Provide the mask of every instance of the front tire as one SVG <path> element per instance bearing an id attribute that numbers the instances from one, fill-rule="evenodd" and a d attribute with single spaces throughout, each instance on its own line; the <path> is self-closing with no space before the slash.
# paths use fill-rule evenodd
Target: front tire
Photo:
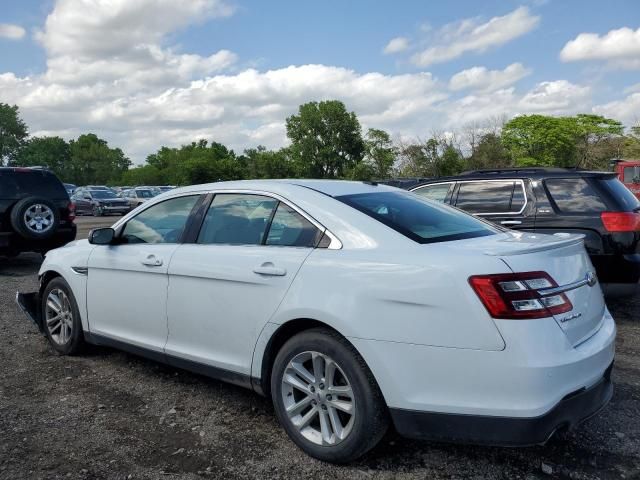
<path id="1" fill-rule="evenodd" d="M 66 281 L 59 276 L 50 281 L 44 289 L 42 297 L 42 321 L 45 334 L 50 344 L 59 355 L 73 355 L 79 353 L 84 347 L 84 339 L 78 306 L 72 291 Z"/>
<path id="2" fill-rule="evenodd" d="M 335 463 L 345 463 L 357 459 L 377 444 L 386 432 L 389 424 L 388 414 L 383 397 L 373 376 L 362 358 L 348 341 L 332 330 L 319 328 L 305 331 L 289 339 L 278 353 L 273 366 L 271 380 L 271 394 L 278 420 L 294 443 L 309 455 L 320 460 Z"/>

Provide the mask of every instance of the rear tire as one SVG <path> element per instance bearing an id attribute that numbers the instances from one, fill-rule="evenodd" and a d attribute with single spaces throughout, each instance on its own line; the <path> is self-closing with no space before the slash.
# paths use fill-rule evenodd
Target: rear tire
<path id="1" fill-rule="evenodd" d="M 294 336 L 283 345 L 274 362 L 271 378 L 271 394 L 278 420 L 294 443 L 307 454 L 320 460 L 335 463 L 345 463 L 357 459 L 376 445 L 388 430 L 389 418 L 385 402 L 376 381 L 362 358 L 349 342 L 334 331 L 322 328 L 314 328 Z"/>
<path id="2" fill-rule="evenodd" d="M 42 323 L 45 334 L 50 344 L 59 355 L 73 355 L 81 352 L 85 345 L 80 316 L 76 300 L 71 289 L 65 280 L 60 277 L 56 277 L 47 284 L 42 295 Z"/>

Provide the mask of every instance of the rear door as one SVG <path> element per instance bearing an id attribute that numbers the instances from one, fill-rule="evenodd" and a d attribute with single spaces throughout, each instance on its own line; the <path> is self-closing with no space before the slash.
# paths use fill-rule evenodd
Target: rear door
<path id="1" fill-rule="evenodd" d="M 238 193 L 218 193 L 213 199 L 195 243 L 181 245 L 173 256 L 169 267 L 168 312 L 169 335 L 165 350 L 169 359 L 184 359 L 211 367 L 244 374 L 250 373 L 253 348 L 260 332 L 277 308 L 304 261 L 314 248 L 323 232 L 300 212 L 276 198 L 262 194 Z"/>
<path id="2" fill-rule="evenodd" d="M 501 179 L 499 180 L 484 180 L 462 181 L 458 182 L 458 186 L 453 203 L 456 207 L 504 227 L 519 230 L 532 230 L 535 225 L 535 219 L 530 213 L 532 207 L 526 188 L 524 180 L 518 179 Z"/>

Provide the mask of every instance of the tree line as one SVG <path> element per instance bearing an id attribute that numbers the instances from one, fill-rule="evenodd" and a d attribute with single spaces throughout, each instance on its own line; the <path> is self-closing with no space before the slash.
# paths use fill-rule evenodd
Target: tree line
<path id="1" fill-rule="evenodd" d="M 303 103 L 297 113 L 285 119 L 289 146 L 270 151 L 263 146 L 247 148 L 240 155 L 220 143 L 203 139 L 180 147 L 163 147 L 148 156 L 143 165 L 135 166 L 120 148 L 110 148 L 107 141 L 90 132 L 68 141 L 56 136 L 29 137 L 27 125 L 20 117 L 18 107 L 0 103 L 0 165 L 43 166 L 51 169 L 65 182 L 80 184 L 143 185 L 182 185 L 251 178 L 318 178 L 368 180 L 396 177 L 428 177 L 452 175 L 471 169 L 530 166 L 570 167 L 609 170 L 612 158 L 640 158 L 640 123 L 626 130 L 620 121 L 593 114 L 580 114 L 573 116 L 522 115 L 507 121 L 501 118 L 468 125 L 458 131 L 431 132 L 426 139 L 395 140 L 383 129 L 370 128 L 364 134 L 356 114 L 338 100 Z"/>

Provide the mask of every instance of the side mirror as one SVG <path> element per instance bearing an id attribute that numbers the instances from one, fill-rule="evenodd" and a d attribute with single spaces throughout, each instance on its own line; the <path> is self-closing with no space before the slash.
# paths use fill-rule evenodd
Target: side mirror
<path id="1" fill-rule="evenodd" d="M 88 239 L 89 243 L 95 245 L 111 245 L 115 237 L 115 232 L 113 228 L 107 227 L 105 228 L 99 228 L 91 230 L 89 234 Z"/>

